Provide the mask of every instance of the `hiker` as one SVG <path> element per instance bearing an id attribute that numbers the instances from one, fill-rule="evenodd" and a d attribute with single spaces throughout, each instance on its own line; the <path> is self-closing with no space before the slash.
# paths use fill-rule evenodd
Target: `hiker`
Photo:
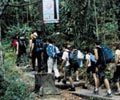
<path id="1" fill-rule="evenodd" d="M 47 63 L 48 69 L 48 73 L 52 73 L 53 70 L 54 72 L 55 78 L 59 80 L 58 81 L 59 83 L 61 79 L 60 75 L 57 64 L 57 53 L 59 53 L 59 51 L 58 46 L 57 48 L 54 44 L 53 46 L 53 41 L 50 39 L 48 39 L 48 45 L 46 49 L 47 50 L 48 58 Z"/>
<path id="2" fill-rule="evenodd" d="M 17 45 L 16 53 L 17 57 L 16 62 L 16 66 L 19 67 L 21 58 L 21 56 L 23 56 L 24 62 L 24 67 L 28 67 L 29 65 L 28 64 L 27 53 L 26 49 L 27 45 L 26 39 L 24 35 L 25 34 L 21 34 L 18 38 Z"/>
<path id="3" fill-rule="evenodd" d="M 102 48 L 101 45 L 101 40 L 100 42 L 99 40 L 95 42 L 95 46 L 94 51 L 95 57 L 97 61 L 96 65 L 97 67 L 98 73 L 97 71 L 98 75 L 98 78 L 99 82 L 98 83 L 101 81 L 104 81 L 105 86 L 107 90 L 107 94 L 105 96 L 111 97 L 112 95 L 111 89 L 110 86 L 107 75 L 106 70 L 107 65 L 106 64 L 103 58 L 103 56 L 104 56 L 102 52 L 103 52 L 101 48 Z M 93 94 L 98 94 L 99 92 L 98 88 L 95 88 L 93 92 L 95 93 Z M 98 86 L 100 84 L 96 85 Z"/>
<path id="4" fill-rule="evenodd" d="M 120 95 L 120 49 L 119 44 L 116 44 L 115 49 L 115 66 L 114 77 L 113 75 L 114 79 L 115 83 L 116 83 L 117 91 L 115 94 L 116 95 Z"/>
<path id="5" fill-rule="evenodd" d="M 95 57 L 92 52 L 91 52 L 89 47 L 87 47 L 85 51 L 86 51 L 85 61 L 86 59 L 85 65 L 87 74 L 85 80 L 84 88 L 87 88 L 87 85 L 90 74 L 92 72 L 93 77 L 95 85 L 95 89 L 98 89 L 98 81 L 96 73 L 96 61 Z"/>
<path id="6" fill-rule="evenodd" d="M 75 91 L 75 87 L 73 81 L 71 73 L 72 69 L 72 67 L 70 65 L 69 58 L 69 54 L 70 52 L 67 45 L 65 43 L 63 46 L 63 51 L 62 60 L 63 60 L 60 67 L 61 71 L 65 72 L 64 73 L 64 78 L 62 82 L 65 84 L 66 84 L 67 78 L 67 76 L 70 82 L 71 86 L 72 87 L 68 90 L 72 91 Z M 64 69 L 63 70 L 63 68 L 64 68 Z"/>
<path id="7" fill-rule="evenodd" d="M 79 60 L 81 59 L 82 55 L 80 50 L 76 49 L 76 46 L 74 44 L 71 48 L 70 55 L 70 64 L 74 71 L 76 76 L 75 81 L 79 81 Z"/>
<path id="8" fill-rule="evenodd" d="M 40 37 L 40 33 L 39 35 L 37 31 L 36 30 L 33 34 L 34 36 L 34 38 L 32 42 L 32 49 L 31 53 L 32 57 L 32 69 L 33 67 L 32 71 L 36 71 L 40 72 L 41 70 L 41 65 L 42 67 L 41 62 L 41 57 L 43 50 L 43 43 L 41 38 Z M 37 66 L 37 70 L 35 67 Z M 36 64 L 37 62 L 37 65 Z"/>

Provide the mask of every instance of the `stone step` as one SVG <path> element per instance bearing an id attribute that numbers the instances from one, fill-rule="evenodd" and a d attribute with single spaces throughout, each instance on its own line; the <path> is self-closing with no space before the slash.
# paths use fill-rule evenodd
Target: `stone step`
<path id="1" fill-rule="evenodd" d="M 69 80 L 68 82 L 67 80 L 66 84 L 61 83 L 63 82 L 57 82 L 56 80 L 55 85 L 55 86 L 61 89 L 66 89 L 70 87 L 71 87 Z M 82 81 L 78 81 L 80 82 L 74 82 L 75 87 L 81 86 L 85 83 Z"/>
<path id="2" fill-rule="evenodd" d="M 99 95 L 96 95 L 92 93 L 94 91 L 92 90 L 85 89 L 82 89 L 78 90 L 74 92 L 72 92 L 73 94 L 87 99 L 98 100 L 120 100 L 120 95 L 118 96 L 117 96 L 113 94 L 112 97 L 106 97 L 104 96 L 106 92 L 106 91 L 102 89 L 102 90 L 99 91 Z"/>

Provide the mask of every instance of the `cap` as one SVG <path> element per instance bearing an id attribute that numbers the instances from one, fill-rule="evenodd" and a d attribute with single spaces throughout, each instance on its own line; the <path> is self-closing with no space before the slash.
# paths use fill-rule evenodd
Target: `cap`
<path id="1" fill-rule="evenodd" d="M 34 32 L 33 34 L 34 36 L 38 36 L 37 32 Z"/>

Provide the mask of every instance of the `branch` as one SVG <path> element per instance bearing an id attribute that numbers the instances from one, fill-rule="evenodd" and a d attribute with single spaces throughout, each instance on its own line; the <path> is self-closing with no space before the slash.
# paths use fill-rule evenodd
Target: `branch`
<path id="1" fill-rule="evenodd" d="M 20 5 L 22 4 L 18 5 L 14 5 L 8 4 L 8 6 L 13 7 L 20 7 L 32 5 L 36 3 L 38 3 L 42 1 L 40 0 L 30 3 L 24 4 Z"/>

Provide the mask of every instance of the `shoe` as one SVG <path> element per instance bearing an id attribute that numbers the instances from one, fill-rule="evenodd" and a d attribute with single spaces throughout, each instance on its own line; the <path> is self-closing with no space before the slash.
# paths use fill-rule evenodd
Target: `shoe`
<path id="1" fill-rule="evenodd" d="M 36 89 L 35 89 L 31 92 L 38 93 L 40 91 Z"/>
<path id="2" fill-rule="evenodd" d="M 104 96 L 107 97 L 112 97 L 112 93 L 108 93 Z"/>
<path id="3" fill-rule="evenodd" d="M 75 87 L 72 87 L 68 90 L 71 91 L 75 91 Z"/>
<path id="4" fill-rule="evenodd" d="M 63 84 L 66 84 L 66 80 L 64 78 L 62 81 Z"/>
<path id="5" fill-rule="evenodd" d="M 84 89 L 88 89 L 87 84 L 84 84 L 83 87 Z"/>
<path id="6" fill-rule="evenodd" d="M 116 95 L 120 95 L 120 91 L 118 91 L 114 94 Z"/>
<path id="7" fill-rule="evenodd" d="M 93 93 L 94 94 L 98 95 L 99 94 L 99 90 L 94 90 Z"/>
<path id="8" fill-rule="evenodd" d="M 30 65 L 27 65 L 23 67 L 25 68 L 25 69 L 30 67 Z"/>
<path id="9" fill-rule="evenodd" d="M 57 78 L 59 83 L 61 81 L 61 77 L 60 76 Z"/>
<path id="10" fill-rule="evenodd" d="M 74 80 L 77 82 L 79 82 L 79 79 Z"/>

